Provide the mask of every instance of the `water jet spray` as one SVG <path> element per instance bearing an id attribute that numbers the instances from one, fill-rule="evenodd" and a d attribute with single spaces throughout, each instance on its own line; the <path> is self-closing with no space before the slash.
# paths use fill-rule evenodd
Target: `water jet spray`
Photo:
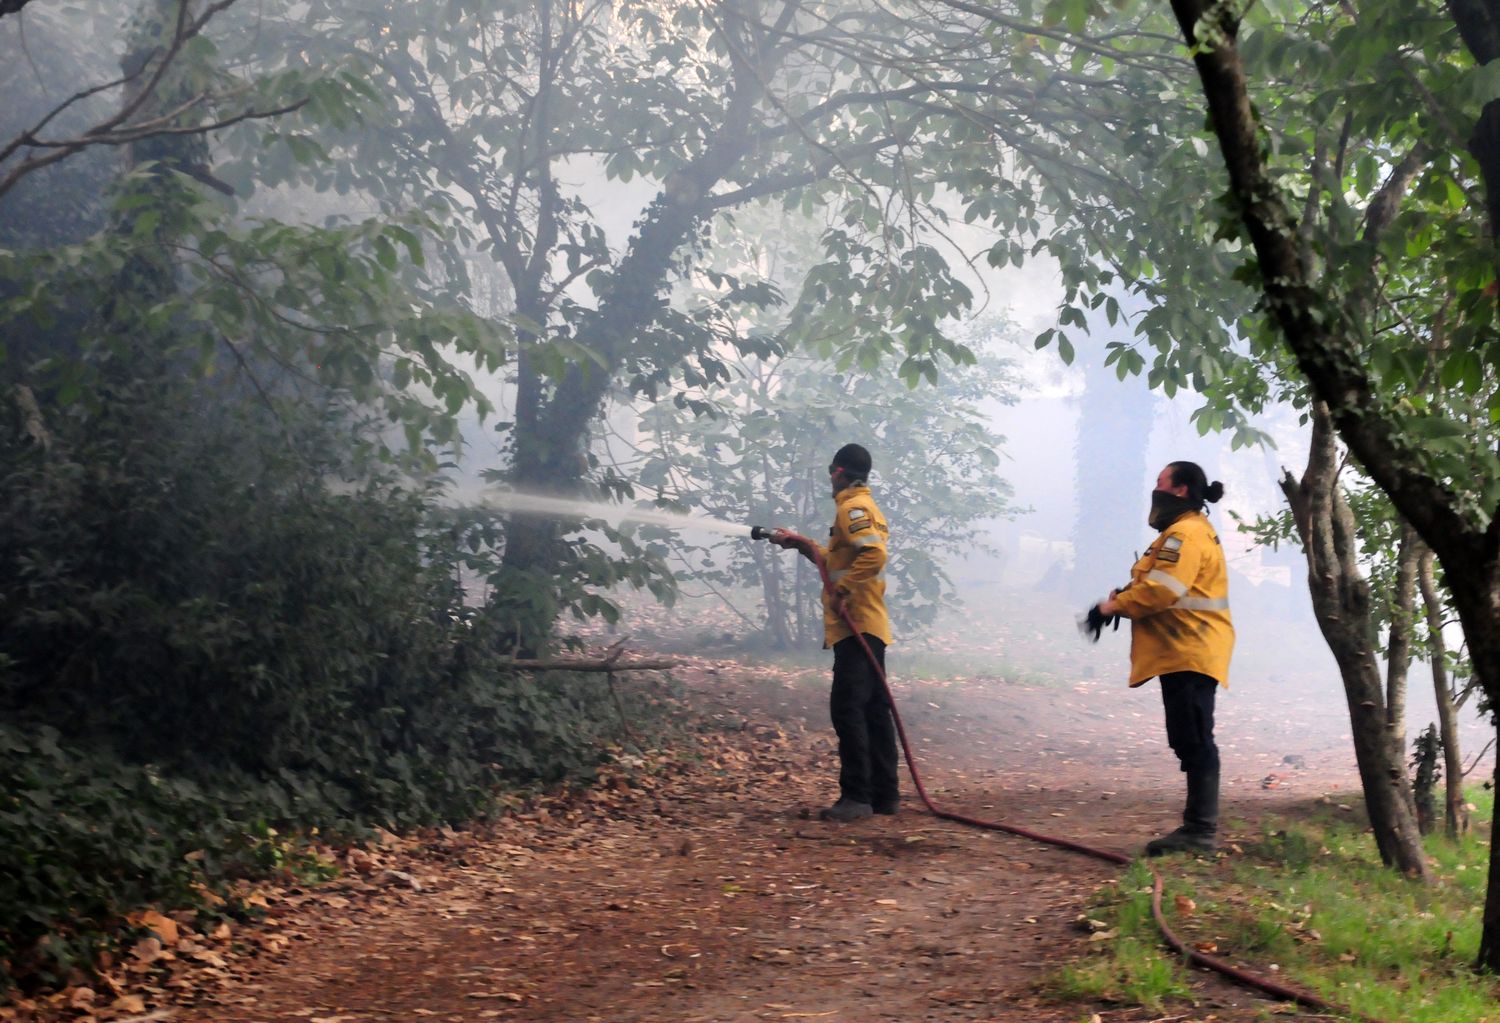
<path id="1" fill-rule="evenodd" d="M 593 519 L 616 522 L 631 521 L 664 526 L 676 529 L 697 529 L 729 536 L 756 539 L 768 538 L 771 532 L 763 527 L 749 526 L 708 517 L 674 512 L 659 508 L 622 505 L 601 501 L 588 501 L 514 491 L 497 491 L 489 492 L 483 500 L 488 505 L 517 514 L 532 514 L 563 518 Z"/>

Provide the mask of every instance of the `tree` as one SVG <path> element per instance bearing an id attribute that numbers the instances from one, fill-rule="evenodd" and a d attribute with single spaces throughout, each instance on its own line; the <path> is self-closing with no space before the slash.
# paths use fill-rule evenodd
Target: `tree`
<path id="1" fill-rule="evenodd" d="M 869 447 L 876 458 L 875 489 L 893 531 L 888 569 L 893 622 L 905 634 L 920 630 L 957 599 L 944 567 L 945 561 L 981 550 L 980 522 L 1010 514 L 1010 488 L 999 475 L 1001 438 L 990 431 L 979 402 L 1011 399 L 1008 366 L 984 343 L 977 365 L 947 370 L 938 384 L 909 388 L 880 374 L 805 355 L 738 360 L 729 365 L 731 380 L 691 395 L 714 410 L 687 420 L 670 405 L 655 405 L 642 416 L 639 466 L 632 474 L 642 488 L 654 487 L 660 499 L 722 519 L 792 527 L 817 537 L 829 513 L 826 477 L 820 471 L 833 451 L 853 438 Z M 696 574 L 760 591 L 766 640 L 777 649 L 821 639 L 820 584 L 814 573 L 763 545 L 737 541 L 690 553 Z"/>
<path id="2" fill-rule="evenodd" d="M 1288 473 L 1282 483 L 1308 563 L 1308 579 L 1318 623 L 1339 666 L 1349 709 L 1354 744 L 1366 805 L 1382 861 L 1412 876 L 1426 878 L 1426 864 L 1410 781 L 1403 767 L 1405 757 L 1404 674 L 1399 687 L 1394 684 L 1397 671 L 1404 672 L 1401 651 L 1388 651 L 1393 684 L 1384 692 L 1375 649 L 1375 626 L 1369 585 L 1358 566 L 1358 530 L 1339 480 L 1339 455 L 1327 409 L 1320 404 L 1313 407 L 1313 434 L 1307 469 L 1299 482 Z"/>
<path id="3" fill-rule="evenodd" d="M 1379 10 L 1370 16 L 1328 11 L 1346 45 L 1333 52 L 1342 60 L 1366 62 L 1351 79 L 1357 90 L 1388 69 L 1406 76 L 1424 117 L 1387 98 L 1385 109 L 1361 109 L 1363 134 L 1383 147 L 1396 174 L 1409 158 L 1421 176 L 1389 197 L 1399 209 L 1398 231 L 1387 241 L 1319 252 L 1317 263 L 1299 242 L 1298 219 L 1268 156 L 1239 39 L 1243 25 L 1233 9 L 1192 0 L 1174 0 L 1173 9 L 1190 48 L 1228 175 L 1232 208 L 1251 246 L 1247 268 L 1259 285 L 1269 315 L 1351 452 L 1440 560 L 1471 650 L 1476 678 L 1492 704 L 1500 693 L 1500 520 L 1495 499 L 1500 482 L 1490 430 L 1465 418 L 1465 408 L 1403 400 L 1407 359 L 1438 347 L 1445 384 L 1475 393 L 1486 388 L 1494 332 L 1495 210 L 1500 207 L 1500 179 L 1494 159 L 1500 137 L 1500 110 L 1485 84 L 1487 67 L 1500 52 L 1500 42 L 1487 7 L 1476 4 Z M 1478 966 L 1500 970 L 1500 854 L 1492 850 Z M 1395 330 L 1393 344 L 1368 325 L 1372 305 Z M 1460 125 L 1473 125 L 1466 149 L 1454 145 Z M 1324 199 L 1337 209 L 1341 196 L 1330 187 Z M 1406 297 L 1426 315 L 1408 316 Z M 1343 279 L 1316 272 L 1337 265 Z"/>
<path id="4" fill-rule="evenodd" d="M 246 83 L 226 80 L 218 74 L 200 88 L 178 90 L 169 103 L 161 102 L 161 88 L 165 82 L 186 80 L 183 66 L 195 63 L 187 50 L 194 40 L 202 37 L 211 20 L 237 0 L 217 0 L 195 13 L 191 0 L 179 0 L 174 4 L 144 4 L 141 9 L 147 24 L 132 34 L 137 41 L 149 41 L 125 54 L 120 77 L 84 88 L 51 108 L 31 125 L 0 145 L 0 199 L 32 173 L 95 147 L 146 147 L 155 140 L 204 136 L 245 121 L 274 118 L 305 106 L 305 98 L 279 104 L 258 105 L 244 102 Z M 79 125 L 59 135 L 44 134 L 57 120 L 81 103 L 119 90 L 124 98 L 111 113 L 86 126 Z M 175 168 L 220 191 L 231 192 L 230 186 L 214 178 L 197 162 L 181 162 Z M 163 16 L 169 30 L 156 32 L 150 23 Z"/>
<path id="5" fill-rule="evenodd" d="M 966 362 L 948 321 L 973 301 L 949 264 L 976 258 L 953 237 L 961 222 L 985 231 L 985 259 L 1002 266 L 1044 251 L 1062 264 L 1072 297 L 1107 274 L 1095 261 L 1104 239 L 1125 240 L 1139 225 L 1118 223 L 1119 199 L 1140 196 L 1163 149 L 1179 145 L 1133 113 L 1129 98 L 1181 64 L 1129 46 L 1140 30 L 1130 23 L 1087 49 L 1094 62 L 1083 68 L 1046 25 L 1021 33 L 990 20 L 988 9 L 923 3 L 853 5 L 794 0 L 723 0 L 706 4 L 584 4 L 487 0 L 454 5 L 437 26 L 408 6 L 370 0 L 361 5 L 318 3 L 282 7 L 274 67 L 359 59 L 383 104 L 380 116 L 322 142 L 338 159 L 285 169 L 286 180 L 370 197 L 389 210 L 436 202 L 505 270 L 519 343 L 510 476 L 516 487 L 568 492 L 600 481 L 586 441 L 606 396 L 621 384 L 643 391 L 671 380 L 718 379 L 712 327 L 678 315 L 665 295 L 713 245 L 703 231 L 716 215 L 760 197 L 828 213 L 821 258 L 786 289 L 796 343 L 823 339 L 865 361 L 899 360 L 899 376 L 935 378 L 941 361 Z M 544 619 L 557 608 L 548 580 L 561 560 L 555 523 L 512 522 L 505 541 L 515 592 L 503 596 Z M 1145 334 L 1159 340 L 1173 330 L 1221 330 L 1209 309 L 1171 324 L 1151 311 L 1142 317 Z M 625 205 L 639 212 L 627 239 L 615 235 L 600 211 Z M 1085 131 L 1109 154 L 1102 172 L 1070 142 Z M 1175 237 L 1193 227 L 1178 208 L 1154 230 Z M 753 274 L 722 283 L 744 299 L 756 285 Z M 1173 369 L 1161 383 L 1169 389 L 1188 383 L 1195 371 Z M 1248 432 L 1245 422 L 1221 415 L 1217 422 Z M 1099 300 L 1113 321 L 1119 303 Z"/>
<path id="6" fill-rule="evenodd" d="M 503 331 L 449 303 L 426 269 L 424 243 L 439 249 L 445 229 L 424 211 L 306 225 L 253 216 L 206 183 L 226 156 L 198 132 L 135 136 L 99 198 L 100 218 L 78 218 L 49 238 L 41 218 L 30 218 L 22 243 L 0 251 L 0 795 L 1 989 L 24 973 L 62 975 L 87 958 L 89 936 L 144 903 L 186 904 L 194 887 L 267 865 L 268 836 L 372 824 L 402 826 L 464 819 L 492 807 L 498 781 L 554 782 L 598 762 L 607 694 L 523 679 L 508 671 L 494 629 L 458 596 L 456 532 L 441 510 L 440 459 L 456 440 L 455 413 L 486 401 L 471 384 L 469 365 L 499 366 Z M 323 76 L 246 77 L 244 96 L 306 90 L 307 103 L 293 115 L 233 125 L 269 152 L 316 154 L 303 136 L 354 120 L 365 95 L 358 80 L 336 67 Z M 156 76 L 148 99 L 116 97 L 146 124 L 189 102 L 223 74 L 212 39 L 200 33 Z M 149 65 L 179 6 L 144 0 L 123 47 Z M 39 168 L 4 199 L 7 215 L 29 185 L 47 189 L 62 162 Z M 115 35 L 91 37 L 106 55 L 112 61 Z"/>

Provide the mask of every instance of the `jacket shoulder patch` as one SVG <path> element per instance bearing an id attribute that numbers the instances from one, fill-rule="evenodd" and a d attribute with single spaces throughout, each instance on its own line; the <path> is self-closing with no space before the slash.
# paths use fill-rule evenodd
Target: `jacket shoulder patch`
<path id="1" fill-rule="evenodd" d="M 1169 564 L 1178 563 L 1180 559 L 1180 552 L 1184 542 L 1182 536 L 1170 535 L 1163 539 L 1156 552 L 1156 562 Z"/>
<path id="2" fill-rule="evenodd" d="M 852 517 L 847 530 L 852 534 L 869 529 L 873 527 L 873 521 L 866 517 L 857 519 Z"/>
<path id="3" fill-rule="evenodd" d="M 866 512 L 861 508 L 856 508 L 849 509 L 848 516 L 851 520 L 866 517 Z"/>

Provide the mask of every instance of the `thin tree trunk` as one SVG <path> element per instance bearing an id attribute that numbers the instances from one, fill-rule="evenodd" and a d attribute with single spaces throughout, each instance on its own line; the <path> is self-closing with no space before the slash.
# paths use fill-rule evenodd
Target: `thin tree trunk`
<path id="1" fill-rule="evenodd" d="M 1317 401 L 1312 409 L 1313 435 L 1307 468 L 1300 482 L 1287 473 L 1281 486 L 1293 511 L 1309 566 L 1309 586 L 1316 618 L 1340 669 L 1350 714 L 1351 729 L 1369 817 L 1383 863 L 1425 880 L 1427 871 L 1401 744 L 1392 741 L 1379 666 L 1374 650 L 1369 588 L 1358 567 L 1355 523 L 1337 481 L 1338 454 L 1332 422 L 1325 404 Z"/>
<path id="2" fill-rule="evenodd" d="M 1431 549 L 1423 545 L 1420 553 L 1417 578 L 1424 604 L 1429 637 L 1429 653 L 1444 761 L 1445 803 L 1445 832 L 1451 839 L 1469 831 L 1470 823 L 1463 794 L 1463 771 L 1461 742 L 1458 730 L 1458 711 L 1446 669 L 1446 644 L 1443 634 L 1443 607 L 1437 589 L 1435 574 L 1435 559 Z"/>
<path id="3" fill-rule="evenodd" d="M 766 615 L 766 630 L 773 648 L 779 650 L 788 649 L 791 645 L 791 637 L 789 629 L 789 610 L 786 599 L 786 589 L 783 559 L 774 554 L 768 555 L 762 548 L 752 552 L 762 584 Z"/>
<path id="4" fill-rule="evenodd" d="M 1387 740 L 1392 745 L 1392 755 L 1396 764 L 1404 764 L 1406 745 L 1406 707 L 1416 600 L 1416 575 L 1420 541 L 1412 527 L 1403 521 L 1400 528 L 1396 576 L 1390 611 L 1389 639 L 1387 649 L 1386 707 L 1385 717 Z M 1414 818 L 1419 820 L 1415 792 L 1408 786 L 1412 799 L 1411 807 Z M 1426 834 L 1426 829 L 1419 828 L 1419 833 Z"/>
<path id="5" fill-rule="evenodd" d="M 1415 608 L 1417 559 L 1417 537 L 1411 527 L 1402 522 L 1397 557 L 1397 570 L 1390 610 L 1389 638 L 1387 648 L 1386 722 L 1394 740 L 1404 748 L 1405 716 Z"/>

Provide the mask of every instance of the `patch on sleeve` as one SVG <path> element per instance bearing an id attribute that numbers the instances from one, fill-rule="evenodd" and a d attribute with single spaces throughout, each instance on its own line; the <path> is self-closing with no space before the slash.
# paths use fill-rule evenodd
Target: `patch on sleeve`
<path id="1" fill-rule="evenodd" d="M 874 522 L 867 517 L 858 518 L 854 518 L 851 512 L 851 520 L 848 527 L 848 531 L 852 534 L 873 528 Z"/>
<path id="2" fill-rule="evenodd" d="M 852 520 L 865 517 L 866 514 L 864 510 L 860 508 L 851 508 L 848 513 L 848 517 Z"/>
<path id="3" fill-rule="evenodd" d="M 1156 561 L 1164 563 L 1177 563 L 1180 558 L 1180 551 L 1183 545 L 1183 538 L 1175 535 L 1166 537 L 1157 550 Z"/>

